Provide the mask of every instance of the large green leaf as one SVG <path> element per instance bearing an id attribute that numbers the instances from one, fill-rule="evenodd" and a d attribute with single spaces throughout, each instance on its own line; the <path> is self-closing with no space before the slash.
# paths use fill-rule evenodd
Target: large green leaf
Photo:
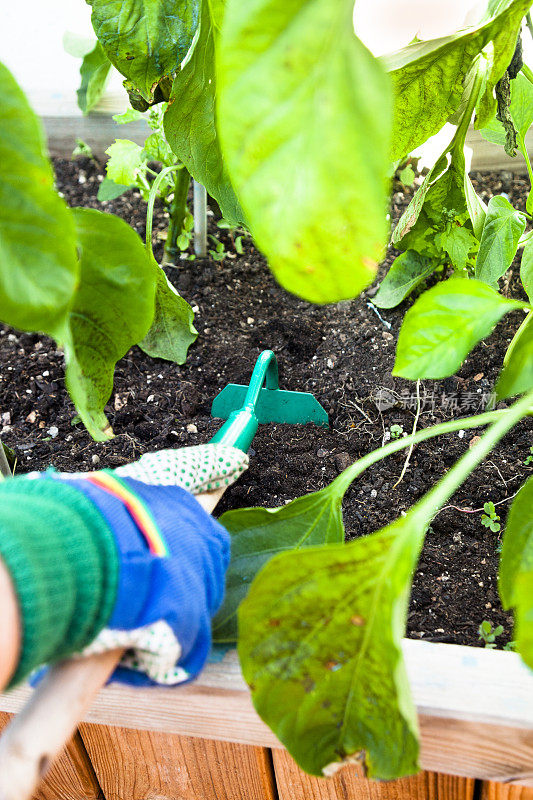
<path id="1" fill-rule="evenodd" d="M 208 1 L 203 0 L 199 39 L 191 58 L 175 78 L 167 111 L 164 120 L 165 135 L 174 153 L 178 156 L 194 179 L 205 187 L 210 195 L 215 198 L 219 205 L 224 218 L 234 225 L 244 222 L 244 214 L 231 184 L 221 150 L 215 122 L 216 111 L 215 102 L 217 82 L 215 70 L 215 34 Z"/>
<path id="2" fill-rule="evenodd" d="M 505 358 L 504 365 L 495 389 L 498 398 L 507 398 L 531 390 L 533 386 L 533 312 L 530 312 L 528 317 L 519 331 L 519 335 L 514 339 L 508 354 Z"/>
<path id="3" fill-rule="evenodd" d="M 71 339 L 66 343 L 66 382 L 68 390 L 85 425 L 95 440 L 104 440 L 113 435 L 103 410 L 112 390 L 115 363 L 146 334 L 153 318 L 156 277 L 149 257 L 138 235 L 122 220 L 112 215 L 93 210 L 76 208 L 72 212 L 77 231 L 81 270 L 81 279 L 70 316 Z"/>
<path id="4" fill-rule="evenodd" d="M 340 543 L 344 542 L 344 529 L 341 510 L 342 496 L 334 486 L 328 486 L 323 490 L 298 498 L 285 506 L 273 509 L 259 508 L 247 508 L 226 512 L 219 520 L 231 535 L 231 561 L 226 577 L 226 592 L 223 605 L 213 621 L 213 637 L 215 641 L 237 641 L 237 610 L 256 574 L 275 554 L 304 546 Z"/>
<path id="5" fill-rule="evenodd" d="M 181 364 L 185 362 L 189 346 L 195 341 L 198 335 L 193 323 L 194 315 L 190 305 L 180 296 L 156 262 L 152 259 L 153 268 L 157 270 L 156 277 L 155 313 L 151 327 L 145 337 L 138 343 L 142 350 L 151 356 L 161 358 Z"/>
<path id="6" fill-rule="evenodd" d="M 511 506 L 503 539 L 499 577 L 499 589 L 504 609 L 515 608 L 516 636 L 519 653 L 529 667 L 533 668 L 533 477 L 530 477 L 521 489 Z"/>
<path id="7" fill-rule="evenodd" d="M 417 772 L 418 745 L 416 716 L 404 670 L 400 644 L 404 629 L 411 580 L 426 526 L 410 514 L 380 532 L 341 546 L 316 547 L 275 556 L 259 573 L 239 610 L 239 654 L 244 677 L 252 688 L 253 702 L 258 712 L 305 771 L 320 776 L 331 765 L 358 755 L 374 778 L 388 779 Z"/>
<path id="8" fill-rule="evenodd" d="M 499 417 L 485 434 L 406 515 L 379 532 L 345 545 L 331 545 L 286 552 L 273 557 L 255 578 L 238 614 L 239 654 L 244 676 L 249 684 L 256 709 L 303 769 L 314 774 L 332 773 L 341 761 L 364 760 L 372 777 L 393 778 L 417 770 L 417 740 L 416 719 L 406 679 L 399 642 L 405 630 L 410 583 L 427 527 L 435 514 L 497 443 L 529 411 L 532 394 L 528 394 Z M 340 498 L 352 482 L 367 468 L 405 445 L 398 440 L 358 460 L 337 477 L 328 490 Z M 404 440 L 407 446 L 437 434 L 428 428 Z M 442 434 L 452 423 L 436 426 Z"/>
<path id="9" fill-rule="evenodd" d="M 505 71 L 511 60 L 515 47 L 521 20 L 531 5 L 532 0 L 502 0 L 494 10 L 494 15 L 479 25 L 465 29 L 447 37 L 414 43 L 395 53 L 382 57 L 382 62 L 392 78 L 394 90 L 394 120 L 391 157 L 394 161 L 410 152 L 440 130 L 449 117 L 459 106 L 463 89 L 463 82 L 474 58 L 492 41 L 493 46 L 491 57 L 492 61 L 483 97 L 478 107 L 476 127 L 484 127 L 494 115 L 496 106 L 492 90 Z"/>
<path id="10" fill-rule="evenodd" d="M 525 230 L 526 220 L 525 215 L 515 209 L 504 196 L 495 196 L 490 199 L 487 210 L 475 267 L 475 274 L 478 279 L 493 285 L 507 270 L 511 264 L 516 253 L 520 237 Z"/>
<path id="11" fill-rule="evenodd" d="M 402 250 L 413 250 L 435 261 L 435 266 L 452 262 L 457 269 L 464 269 L 471 252 L 477 249 L 478 244 L 470 229 L 478 231 L 484 217 L 484 211 L 480 200 L 476 196 L 466 171 L 464 146 L 471 115 L 485 84 L 489 67 L 486 59 L 482 54 L 475 58 L 465 78 L 461 106 L 460 122 L 453 137 L 424 179 L 393 232 L 392 243 Z"/>
<path id="12" fill-rule="evenodd" d="M 399 335 L 396 358 L 393 374 L 414 380 L 420 378 L 443 378 L 456 372 L 469 352 L 480 340 L 489 335 L 502 316 L 511 310 L 525 307 L 524 303 L 505 299 L 484 282 L 474 280 L 454 278 L 433 287 L 422 295 L 406 314 Z"/>
<path id="13" fill-rule="evenodd" d="M 94 30 L 110 61 L 135 86 L 142 97 L 149 102 L 154 99 L 154 91 L 163 78 L 171 77 L 176 73 L 192 44 L 199 17 L 199 0 L 86 0 L 92 7 L 92 22 Z"/>
<path id="14" fill-rule="evenodd" d="M 99 101 L 104 91 L 111 67 L 111 63 L 101 45 L 98 41 L 91 52 L 84 56 L 80 69 L 81 83 L 80 87 L 77 91 L 78 105 L 84 114 L 88 114 Z"/>
<path id="15" fill-rule="evenodd" d="M 391 241 L 393 245 L 398 246 L 407 235 L 414 229 L 420 228 L 420 232 L 422 237 L 427 229 L 432 227 L 432 224 L 428 224 L 427 214 L 421 221 L 423 225 L 417 225 L 419 219 L 424 207 L 427 196 L 431 188 L 444 173 L 455 167 L 452 161 L 448 166 L 448 148 L 437 160 L 434 165 L 429 171 L 398 222 L 392 234 Z"/>
<path id="16" fill-rule="evenodd" d="M 520 277 L 524 288 L 531 302 L 533 302 L 533 239 L 530 239 L 525 246 L 522 254 L 520 270 Z"/>
<path id="17" fill-rule="evenodd" d="M 429 259 L 412 250 L 408 250 L 396 258 L 383 281 L 373 301 L 378 308 L 392 308 L 396 306 L 406 297 L 424 280 L 431 275 L 435 268 L 435 264 Z"/>
<path id="18" fill-rule="evenodd" d="M 74 226 L 64 201 L 54 191 L 54 176 L 46 154 L 44 134 L 40 123 L 7 67 L 0 65 L 0 317 L 5 323 L 24 330 L 45 332 L 62 340 L 70 306 L 76 287 L 79 271 L 76 254 L 76 242 Z"/>
<path id="19" fill-rule="evenodd" d="M 353 33 L 352 0 L 292 0 L 227 0 L 217 54 L 219 131 L 231 178 L 256 244 L 265 254 L 279 283 L 306 300 L 322 304 L 356 296 L 372 279 L 384 249 L 387 232 L 385 215 L 387 188 L 390 117 L 389 84 L 381 67 Z"/>

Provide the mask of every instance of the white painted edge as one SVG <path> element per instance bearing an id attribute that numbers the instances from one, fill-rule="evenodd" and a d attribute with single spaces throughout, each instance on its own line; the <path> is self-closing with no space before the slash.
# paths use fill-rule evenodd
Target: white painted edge
<path id="1" fill-rule="evenodd" d="M 419 714 L 485 724 L 501 725 L 533 730 L 533 673 L 524 663 L 518 654 L 513 652 L 404 639 L 402 645 L 408 675 L 414 698 Z"/>
<path id="2" fill-rule="evenodd" d="M 77 136 L 88 143 L 97 157 L 105 157 L 105 149 L 117 138 L 128 138 L 139 144 L 143 143 L 150 130 L 144 120 L 123 126 L 116 124 L 112 119 L 111 113 L 118 113 L 125 109 L 118 101 L 114 103 L 109 101 L 97 112 L 84 117 L 73 109 L 57 108 L 53 114 L 52 106 L 41 116 L 47 136 L 49 149 L 51 156 L 69 158 L 74 148 Z M 508 157 L 502 147 L 488 142 L 471 126 L 466 139 L 466 145 L 473 150 L 471 172 L 494 170 L 502 170 L 518 174 L 527 174 L 526 162 L 519 152 L 515 158 Z M 526 137 L 526 146 L 533 157 L 533 131 L 529 131 Z"/>
<path id="3" fill-rule="evenodd" d="M 516 653 L 454 645 L 403 639 L 402 646 L 408 675 L 413 695 L 419 714 L 444 719 L 533 730 L 533 674 Z M 102 689 L 84 720 L 95 723 L 120 725 L 142 729 L 146 727 L 143 715 L 145 706 L 152 708 L 155 716 L 160 713 L 162 718 L 161 730 L 169 730 L 167 716 L 180 713 L 183 696 L 192 699 L 202 696 L 227 697 L 230 709 L 245 710 L 250 703 L 249 690 L 241 674 L 236 651 L 231 649 L 221 662 L 207 666 L 196 681 L 185 686 L 172 688 L 132 688 L 113 683 Z M 17 712 L 22 706 L 32 690 L 25 686 L 0 695 L 0 711 Z M 258 744 L 272 745 L 273 736 L 270 731 Z M 202 735 L 209 736 L 211 732 L 207 726 Z M 180 728 L 177 715 L 175 728 Z"/>

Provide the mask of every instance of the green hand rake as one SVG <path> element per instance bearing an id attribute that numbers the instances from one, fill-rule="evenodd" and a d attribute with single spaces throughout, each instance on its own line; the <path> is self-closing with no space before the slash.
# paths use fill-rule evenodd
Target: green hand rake
<path id="1" fill-rule="evenodd" d="M 248 386 L 233 384 L 227 385 L 215 398 L 212 404 L 211 413 L 213 417 L 228 420 L 211 440 L 238 448 L 246 452 L 249 448 L 260 424 L 269 423 L 279 423 L 300 424 L 313 423 L 320 426 L 328 426 L 328 414 L 312 394 L 279 389 L 278 368 L 275 354 L 270 350 L 265 350 L 258 357 Z"/>

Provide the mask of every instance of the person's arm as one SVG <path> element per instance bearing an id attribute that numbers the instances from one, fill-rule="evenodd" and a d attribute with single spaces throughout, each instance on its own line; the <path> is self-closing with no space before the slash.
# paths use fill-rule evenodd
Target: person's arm
<path id="1" fill-rule="evenodd" d="M 19 610 L 16 595 L 10 575 L 0 558 L 0 692 L 6 687 L 14 673 L 19 660 L 21 641 L 21 628 Z"/>
<path id="2" fill-rule="evenodd" d="M 139 461 L 114 471 L 72 475 L 57 473 L 15 478 L 1 484 L 0 557 L 3 567 L 0 576 L 0 691 L 22 682 L 38 667 L 76 655 L 88 656 L 110 650 L 128 650 L 113 677 L 136 685 L 158 683 L 170 685 L 193 679 L 203 667 L 210 648 L 211 619 L 222 601 L 225 573 L 229 559 L 229 535 L 209 514 L 222 492 L 242 474 L 249 462 L 243 451 L 220 444 L 209 445 L 145 454 Z"/>
<path id="3" fill-rule="evenodd" d="M 46 769 L 71 736 L 95 694 L 111 675 L 133 685 L 174 684 L 194 678 L 205 664 L 211 644 L 211 618 L 221 604 L 229 555 L 229 534 L 209 515 L 227 486 L 237 480 L 249 463 L 245 453 L 220 443 L 174 451 L 159 451 L 119 470 L 75 476 L 49 474 L 37 479 L 16 478 L 0 485 L 2 513 L 0 527 L 0 597 L 0 688 L 16 684 L 42 663 L 53 663 L 24 708 L 9 724 L 0 738 L 0 797 L 6 800 L 28 800 Z M 77 657 L 53 664 L 73 654 Z"/>

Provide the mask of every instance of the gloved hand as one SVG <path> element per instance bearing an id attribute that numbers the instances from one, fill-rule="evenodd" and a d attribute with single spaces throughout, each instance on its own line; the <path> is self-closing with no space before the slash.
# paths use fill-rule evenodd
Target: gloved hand
<path id="1" fill-rule="evenodd" d="M 75 654 L 88 654 L 121 647 L 128 649 L 113 678 L 136 684 L 175 684 L 195 677 L 204 665 L 211 645 L 210 621 L 223 600 L 225 572 L 229 562 L 229 537 L 223 527 L 204 510 L 192 495 L 232 484 L 248 466 L 248 457 L 241 451 L 220 444 L 148 453 L 137 462 L 115 470 L 70 475 L 51 472 L 16 478 L 0 484 L 0 556 L 11 574 L 20 607 L 23 631 L 22 653 L 12 686 L 37 666 Z"/>

